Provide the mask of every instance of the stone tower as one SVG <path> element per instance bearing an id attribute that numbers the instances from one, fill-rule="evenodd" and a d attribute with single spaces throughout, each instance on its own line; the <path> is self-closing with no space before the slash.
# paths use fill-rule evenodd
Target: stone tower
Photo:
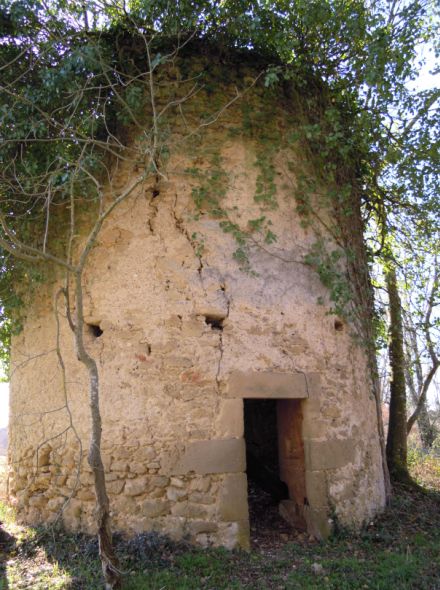
<path id="1" fill-rule="evenodd" d="M 292 116 L 286 98 L 277 99 L 260 84 L 253 85 L 254 74 L 250 66 L 238 66 L 214 97 L 208 86 L 183 105 L 184 116 L 176 112 L 169 131 L 170 154 L 163 177 L 141 186 L 113 212 L 101 232 L 87 267 L 85 290 L 88 351 L 97 359 L 100 371 L 103 424 L 103 450 L 114 528 L 131 533 L 154 529 L 178 539 L 188 535 L 194 543 L 246 547 L 249 542 L 248 482 L 278 484 L 280 511 L 290 523 L 323 538 L 329 533 L 334 517 L 347 526 L 358 526 L 383 507 L 385 499 L 383 474 L 372 380 L 367 354 L 350 322 L 330 314 L 330 295 L 313 269 L 303 261 L 318 239 L 315 226 L 307 224 L 298 208 L 299 178 L 313 169 L 300 145 L 291 140 Z M 53 277 L 33 295 L 28 304 L 22 332 L 14 338 L 12 358 L 9 491 L 23 520 L 32 523 L 53 521 L 62 507 L 65 526 L 92 532 L 94 499 L 91 474 L 85 459 L 89 428 L 86 374 L 75 356 L 71 333 L 62 312 L 59 316 L 60 351 L 66 368 L 64 377 L 55 348 L 57 327 L 52 300 L 61 282 Z M 121 192 L 133 176 L 135 163 L 115 164 L 111 189 Z M 330 209 L 321 210 L 323 240 L 332 245 L 331 233 L 324 229 L 334 222 Z M 225 110 L 239 83 L 250 88 Z M 196 124 L 207 111 L 221 113 L 206 125 Z M 207 59 L 197 58 L 191 68 L 207 69 Z M 211 62 L 212 75 L 218 82 L 221 65 Z"/>

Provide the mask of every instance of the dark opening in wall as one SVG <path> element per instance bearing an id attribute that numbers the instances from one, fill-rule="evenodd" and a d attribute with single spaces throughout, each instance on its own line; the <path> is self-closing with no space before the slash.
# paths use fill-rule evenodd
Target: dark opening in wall
<path id="1" fill-rule="evenodd" d="M 252 538 L 258 542 L 264 536 L 283 533 L 292 534 L 292 529 L 305 530 L 304 507 L 307 503 L 305 487 L 305 471 L 304 448 L 302 437 L 302 418 L 301 399 L 244 399 L 244 417 L 248 486 L 249 514 Z"/>
<path id="2" fill-rule="evenodd" d="M 91 335 L 95 338 L 99 338 L 103 333 L 103 331 L 98 324 L 87 324 L 87 328 L 90 335 Z"/>
<path id="3" fill-rule="evenodd" d="M 211 327 L 214 330 L 222 331 L 223 329 L 223 323 L 225 318 L 220 316 L 209 315 L 205 315 L 205 323 Z"/>
<path id="4" fill-rule="evenodd" d="M 288 497 L 288 490 L 286 484 L 280 480 L 279 471 L 278 442 L 277 415 L 277 400 L 269 399 L 244 399 L 245 434 L 248 481 L 252 482 L 271 496 L 276 503 Z"/>
<path id="5" fill-rule="evenodd" d="M 260 537 L 270 534 L 288 533 L 291 529 L 279 514 L 278 507 L 280 501 L 289 498 L 288 486 L 280 480 L 279 469 L 277 418 L 277 400 L 260 399 L 256 400 L 244 399 L 244 414 L 248 492 L 249 515 L 251 531 L 251 537 L 254 541 L 259 542 Z"/>

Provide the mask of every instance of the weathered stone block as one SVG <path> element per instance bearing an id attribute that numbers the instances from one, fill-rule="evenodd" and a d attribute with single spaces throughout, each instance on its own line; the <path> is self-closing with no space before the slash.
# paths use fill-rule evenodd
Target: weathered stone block
<path id="1" fill-rule="evenodd" d="M 138 497 L 127 496 L 123 494 L 119 494 L 111 498 L 111 505 L 110 505 L 112 516 L 116 515 L 119 516 L 123 514 L 130 518 L 137 514 L 140 505 Z"/>
<path id="2" fill-rule="evenodd" d="M 53 511 L 56 512 L 63 506 L 64 502 L 64 498 L 60 497 L 56 497 L 49 500 L 46 507 L 49 511 Z"/>
<path id="3" fill-rule="evenodd" d="M 250 371 L 246 372 L 238 371 L 233 371 L 230 376 L 228 386 L 227 396 L 233 398 L 271 398 L 275 399 L 290 398 L 307 398 L 309 394 L 310 386 L 307 381 L 305 375 L 301 373 L 285 373 L 269 371 Z"/>
<path id="4" fill-rule="evenodd" d="M 311 440 L 305 442 L 306 465 L 312 470 L 318 470 L 333 469 L 341 467 L 353 462 L 356 443 L 354 439 L 334 439 L 321 442 Z"/>
<path id="5" fill-rule="evenodd" d="M 186 490 L 181 488 L 169 487 L 167 490 L 167 498 L 172 501 L 175 502 L 179 501 L 187 496 L 187 492 Z"/>
<path id="6" fill-rule="evenodd" d="M 169 478 L 164 476 L 159 475 L 155 475 L 151 477 L 150 477 L 148 481 L 149 481 L 149 489 L 159 488 L 163 488 L 167 486 L 169 483 Z"/>
<path id="7" fill-rule="evenodd" d="M 239 547 L 246 550 L 250 549 L 249 538 L 249 522 L 247 518 L 246 520 L 235 522 L 223 523 L 219 525 L 218 540 L 219 543 L 228 549 L 233 549 Z"/>
<path id="8" fill-rule="evenodd" d="M 222 521 L 228 522 L 244 520 L 248 518 L 247 478 L 244 473 L 239 473 L 235 474 L 226 475 L 220 490 L 219 509 L 219 515 Z"/>
<path id="9" fill-rule="evenodd" d="M 305 374 L 306 381 L 307 399 L 308 397 L 307 403 L 311 408 L 312 402 L 314 400 L 320 401 L 322 399 L 321 376 L 319 373 L 314 372 L 310 372 Z"/>
<path id="10" fill-rule="evenodd" d="M 113 460 L 115 461 L 119 461 L 130 460 L 132 457 L 132 453 L 133 453 L 132 449 L 125 447 L 121 445 L 119 445 L 113 449 Z"/>
<path id="11" fill-rule="evenodd" d="M 130 480 L 127 480 L 125 486 L 124 493 L 130 496 L 136 496 L 141 494 L 145 492 L 147 488 L 147 481 L 148 481 L 146 477 L 141 477 L 143 478 L 138 478 Z"/>
<path id="12" fill-rule="evenodd" d="M 306 490 L 308 502 L 313 508 L 320 507 L 327 507 L 328 503 L 328 489 L 326 475 L 324 471 L 306 471 L 305 477 L 306 481 Z"/>
<path id="13" fill-rule="evenodd" d="M 33 480 L 30 487 L 34 489 L 45 489 L 49 486 L 51 481 L 51 477 L 49 473 L 41 473 Z"/>
<path id="14" fill-rule="evenodd" d="M 110 469 L 110 467 L 112 459 L 110 455 L 103 453 L 102 456 L 102 460 L 104 468 L 104 469 L 107 473 Z"/>
<path id="15" fill-rule="evenodd" d="M 106 482 L 114 481 L 119 479 L 119 474 L 115 473 L 106 472 L 105 478 L 106 480 Z"/>
<path id="16" fill-rule="evenodd" d="M 190 500 L 193 502 L 200 504 L 205 504 L 207 505 L 215 503 L 215 499 L 212 495 L 208 494 L 203 494 L 199 492 L 194 492 L 190 494 Z"/>
<path id="17" fill-rule="evenodd" d="M 188 526 L 190 534 L 194 536 L 203 533 L 213 533 L 218 530 L 218 526 L 216 523 L 200 520 L 198 521 L 194 521 L 190 522 Z"/>
<path id="18" fill-rule="evenodd" d="M 166 494 L 166 492 L 164 488 L 156 488 L 154 489 L 148 493 L 149 497 L 153 499 L 153 498 L 156 499 L 164 497 Z"/>
<path id="19" fill-rule="evenodd" d="M 128 471 L 128 465 L 126 461 L 114 461 L 111 465 L 111 471 L 116 472 L 124 472 L 124 473 Z"/>
<path id="20" fill-rule="evenodd" d="M 172 539 L 174 540 L 178 540 L 182 539 L 185 535 L 187 530 L 187 519 L 183 517 L 167 516 L 162 519 L 161 525 L 161 531 Z"/>
<path id="21" fill-rule="evenodd" d="M 36 508 L 31 508 L 26 511 L 25 516 L 25 521 L 31 525 L 32 526 L 37 526 L 42 523 L 42 518 L 40 509 Z"/>
<path id="22" fill-rule="evenodd" d="M 82 488 L 77 492 L 76 497 L 77 499 L 87 501 L 91 501 L 95 499 L 95 496 L 93 491 L 89 488 Z"/>
<path id="23" fill-rule="evenodd" d="M 78 519 L 80 518 L 82 510 L 83 502 L 74 499 L 70 499 L 63 513 L 63 520 L 65 524 L 68 528 L 75 528 L 78 524 Z"/>
<path id="24" fill-rule="evenodd" d="M 171 485 L 178 488 L 182 488 L 185 487 L 185 483 L 183 479 L 175 477 L 171 477 L 170 482 Z"/>
<path id="25" fill-rule="evenodd" d="M 326 434 L 328 426 L 328 422 L 318 417 L 311 416 L 306 413 L 306 417 L 303 421 L 303 425 L 302 427 L 304 440 L 308 439 L 312 439 L 321 438 Z"/>
<path id="26" fill-rule="evenodd" d="M 147 471 L 147 467 L 145 463 L 135 462 L 130 462 L 129 467 L 130 473 L 134 473 L 138 475 L 142 475 L 146 473 Z"/>
<path id="27" fill-rule="evenodd" d="M 243 399 L 224 399 L 220 401 L 219 411 L 216 417 L 215 426 L 215 434 L 220 438 L 239 438 L 243 437 L 244 433 L 243 404 Z"/>
<path id="28" fill-rule="evenodd" d="M 186 501 L 175 504 L 171 509 L 171 513 L 175 516 L 179 516 L 187 518 L 196 519 L 208 519 L 211 515 L 213 511 L 209 509 L 209 507 L 191 503 Z"/>
<path id="29" fill-rule="evenodd" d="M 240 438 L 234 439 L 217 439 L 193 442 L 186 446 L 185 451 L 175 465 L 170 467 L 170 474 L 183 474 L 193 472 L 197 474 L 220 473 L 230 473 L 241 472 L 245 470 L 245 446 L 244 439 Z"/>
<path id="30" fill-rule="evenodd" d="M 174 516 L 183 517 L 187 518 L 187 503 L 186 501 L 182 501 L 174 504 L 171 507 L 171 514 Z"/>
<path id="31" fill-rule="evenodd" d="M 309 506 L 304 506 L 304 515 L 307 525 L 307 531 L 318 539 L 324 540 L 329 537 L 332 531 L 332 522 L 329 517 L 328 510 L 324 508 L 315 509 Z"/>
<path id="32" fill-rule="evenodd" d="M 211 478 L 208 476 L 199 476 L 192 478 L 189 485 L 189 489 L 193 491 L 202 492 L 206 492 L 210 489 L 211 485 Z"/>
<path id="33" fill-rule="evenodd" d="M 123 489 L 125 484 L 125 480 L 113 480 L 115 481 L 110 481 L 106 482 L 106 485 L 108 493 L 113 494 L 117 494 L 121 493 Z"/>
<path id="34" fill-rule="evenodd" d="M 29 505 L 35 508 L 40 508 L 46 505 L 47 501 L 47 498 L 42 494 L 33 494 L 29 499 Z"/>
<path id="35" fill-rule="evenodd" d="M 94 480 L 93 476 L 91 472 L 82 472 L 80 475 L 80 481 L 82 485 L 93 485 L 94 481 Z M 75 472 L 71 479 L 72 479 L 74 483 L 76 480 L 76 474 Z"/>
<path id="36" fill-rule="evenodd" d="M 140 517 L 142 518 L 136 517 L 138 518 L 129 521 L 129 528 L 131 533 L 138 534 L 150 530 L 154 530 L 154 522 L 151 518 L 145 517 Z M 127 519 L 121 519 L 121 521 L 116 521 L 117 526 L 126 530 L 127 526 Z"/>
<path id="37" fill-rule="evenodd" d="M 140 462 L 142 463 L 151 461 L 155 459 L 156 455 L 154 448 L 150 446 L 145 446 L 147 447 L 141 447 L 134 452 L 132 457 L 134 461 Z"/>
<path id="38" fill-rule="evenodd" d="M 169 501 L 147 500 L 142 502 L 140 507 L 140 511 L 143 516 L 152 518 L 153 517 L 162 516 L 169 513 L 171 504 Z"/>

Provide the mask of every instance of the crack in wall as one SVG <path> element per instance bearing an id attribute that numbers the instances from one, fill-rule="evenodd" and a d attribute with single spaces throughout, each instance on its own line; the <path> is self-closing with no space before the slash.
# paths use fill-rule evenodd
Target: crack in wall
<path id="1" fill-rule="evenodd" d="M 206 289 L 204 285 L 203 276 L 204 265 L 201 254 L 197 252 L 197 248 L 195 243 L 184 224 L 183 219 L 177 216 L 176 212 L 177 208 L 178 194 L 176 193 L 174 198 L 174 202 L 172 208 L 172 214 L 176 229 L 186 238 L 191 247 L 194 254 L 198 261 L 198 266 L 197 270 L 202 288 L 206 297 L 207 295 Z M 224 352 L 223 331 L 219 329 L 219 341 L 218 345 L 219 353 L 219 357 L 215 379 L 217 392 L 220 396 L 220 376 Z M 219 288 L 222 292 L 226 302 L 226 313 L 223 319 L 228 319 L 230 311 L 231 300 L 226 291 L 226 286 L 224 282 L 219 284 Z"/>
<path id="2" fill-rule="evenodd" d="M 204 266 L 201 254 L 198 252 L 197 247 L 193 239 L 184 225 L 184 220 L 178 217 L 176 213 L 178 197 L 178 195 L 176 192 L 174 199 L 173 205 L 171 210 L 176 229 L 186 238 L 193 252 L 195 257 L 198 261 L 198 266 L 197 270 L 201 286 L 206 297 L 206 290 L 203 281 L 202 273 L 204 268 Z"/>
<path id="3" fill-rule="evenodd" d="M 151 212 L 151 214 L 147 221 L 147 224 L 150 231 L 151 235 L 155 235 L 155 222 L 158 211 L 158 206 L 157 197 L 161 194 L 160 185 L 160 179 L 159 175 L 156 175 L 154 185 L 148 191 L 152 193 L 148 201 L 148 205 Z"/>

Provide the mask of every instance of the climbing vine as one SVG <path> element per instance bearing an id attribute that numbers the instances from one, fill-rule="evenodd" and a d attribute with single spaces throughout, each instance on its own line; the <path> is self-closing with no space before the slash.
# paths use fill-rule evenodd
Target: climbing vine
<path id="1" fill-rule="evenodd" d="M 99 169 L 106 175 L 103 159 L 114 157 L 133 134 L 148 144 L 150 140 L 142 131 L 151 114 L 144 106 L 147 97 L 140 73 L 145 62 L 145 38 L 149 36 L 154 76 L 176 58 L 176 46 L 183 57 L 193 52 L 195 38 L 204 40 L 201 55 L 217 45 L 226 57 L 231 48 L 265 74 L 262 84 L 273 107 L 281 90 L 290 109 L 292 124 L 289 138 L 283 140 L 299 146 L 306 161 L 311 153 L 315 162 L 313 174 L 304 173 L 294 194 L 303 223 L 317 227 L 313 203 L 318 188 L 320 200 L 335 208 L 342 224 L 356 214 L 352 204 L 361 201 L 371 213 L 380 210 L 380 193 L 373 188 L 377 179 L 378 161 L 389 139 L 380 131 L 386 107 L 404 96 L 402 81 L 411 75 L 411 61 L 417 41 L 429 35 L 427 8 L 413 1 L 403 8 L 390 7 L 390 14 L 382 7 L 373 12 L 361 1 L 335 3 L 297 0 L 289 5 L 279 1 L 251 5 L 243 0 L 217 4 L 205 0 L 197 3 L 133 2 L 123 6 L 117 2 L 98 16 L 92 1 L 88 12 L 56 2 L 50 10 L 27 0 L 11 3 L 6 0 L 1 5 L 2 63 L 14 64 L 3 78 L 2 95 L 5 103 L 14 107 L 1 110 L 4 144 L 0 157 L 3 164 L 11 160 L 22 167 L 22 188 L 41 171 L 39 186 L 51 188 L 53 203 L 66 200 L 74 182 L 76 193 L 97 195 L 90 173 L 96 178 Z M 255 165 L 257 170 L 255 198 L 263 212 L 244 229 L 222 216 L 219 179 L 213 178 L 209 193 L 203 185 L 194 196 L 196 204 L 203 201 L 237 241 L 237 258 L 246 266 L 246 234 L 259 231 L 268 245 L 276 240 L 276 231 L 270 227 L 269 212 L 277 207 L 273 158 L 280 145 L 280 131 L 269 125 L 270 109 L 255 111 L 243 100 L 243 125 L 228 132 L 259 136 Z M 155 140 L 159 159 L 167 160 L 169 130 L 164 112 Z M 210 97 L 211 105 L 217 106 L 216 77 L 200 72 L 199 83 Z M 15 220 L 20 220 L 20 231 L 29 220 L 41 236 L 36 216 L 22 215 L 16 203 Z M 19 137 L 27 137 L 26 157 L 16 160 L 16 149 Z M 27 91 L 20 97 L 9 84 L 18 79 Z M 39 53 L 38 67 L 27 69 L 27 56 Z M 180 80 L 190 79 L 182 58 Z M 347 243 L 347 235 L 333 227 L 339 241 Z M 50 137 L 45 150 L 40 150 L 37 142 Z M 226 84 L 235 78 L 233 59 Z M 405 24 L 394 35 L 391 29 L 394 22 Z M 66 122 L 77 131 L 66 135 Z M 84 139 L 97 139 L 84 150 Z M 349 254 L 354 247 L 342 244 Z M 322 177 L 317 188 L 316 173 Z M 364 108 L 374 102 L 376 109 Z M 149 172 L 156 173 L 154 162 Z M 50 111 L 50 118 L 40 116 Z"/>

